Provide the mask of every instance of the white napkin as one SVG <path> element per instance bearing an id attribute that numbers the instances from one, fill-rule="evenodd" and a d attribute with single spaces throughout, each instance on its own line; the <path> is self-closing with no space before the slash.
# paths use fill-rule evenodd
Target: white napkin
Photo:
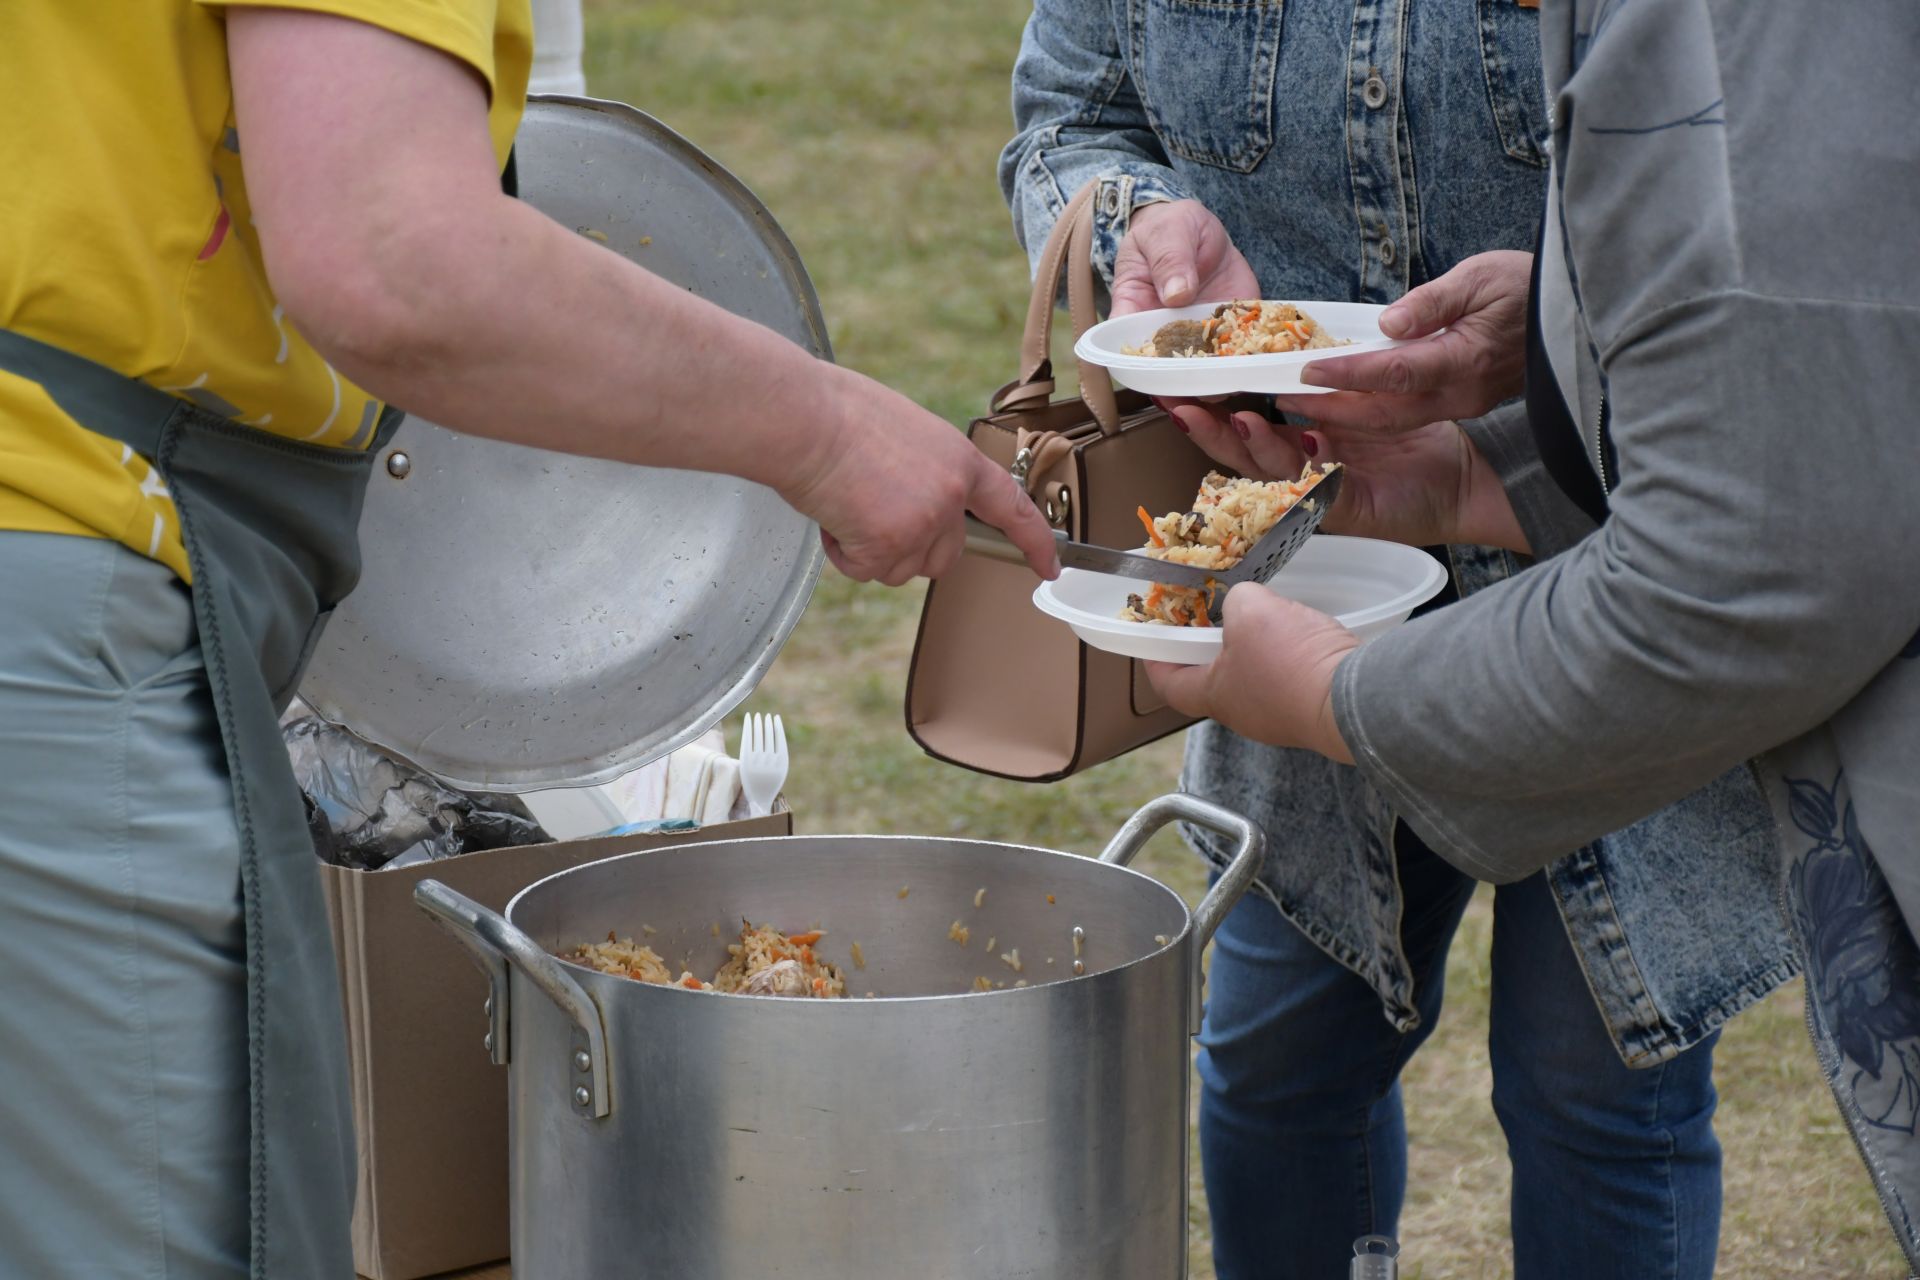
<path id="1" fill-rule="evenodd" d="M 663 818 L 670 820 L 700 819 L 703 813 L 714 760 L 725 756 L 724 735 L 717 728 L 669 757 Z"/>
<path id="2" fill-rule="evenodd" d="M 663 758 L 605 784 L 605 789 L 620 810 L 624 824 L 659 820 L 665 814 L 669 758 Z"/>
<path id="3" fill-rule="evenodd" d="M 706 792 L 703 801 L 700 817 L 702 826 L 729 821 L 740 795 L 740 766 L 737 760 L 724 754 L 712 758 Z"/>

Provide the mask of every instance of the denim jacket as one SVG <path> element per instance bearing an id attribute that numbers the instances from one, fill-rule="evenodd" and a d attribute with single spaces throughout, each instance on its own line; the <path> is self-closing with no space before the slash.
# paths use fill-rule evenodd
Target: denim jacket
<path id="1" fill-rule="evenodd" d="M 1543 208 L 1548 162 L 1537 13 L 1510 0 L 1037 0 L 1013 75 L 1016 131 L 999 168 L 1019 239 L 1036 254 L 1060 209 L 1083 184 L 1097 179 L 1095 258 L 1107 277 L 1134 208 L 1159 199 L 1198 198 L 1222 219 L 1270 297 L 1387 302 L 1478 251 L 1531 247 Z M 1775 901 L 1771 818 L 1750 775 L 1736 769 L 1652 817 L 1581 846 L 1552 863 L 1548 875 L 1593 995 L 1624 1061 L 1639 1067 L 1665 1060 L 1693 1044 L 1796 972 Z M 1400 807 L 1356 769 L 1250 742 L 1209 723 L 1189 734 L 1184 787 L 1246 813 L 1267 828 L 1271 849 L 1258 889 L 1322 949 L 1373 985 L 1391 1022 L 1404 1029 L 1416 1024 L 1410 965 L 1400 942 L 1401 895 L 1391 846 Z M 1447 548 L 1457 593 L 1463 597 L 1511 577 L 1525 562 L 1499 551 Z M 1225 853 L 1208 834 L 1189 830 L 1188 841 L 1217 864 Z"/>
<path id="2" fill-rule="evenodd" d="M 1546 863 L 1559 845 L 1649 810 L 1751 754 L 1774 811 L 1778 891 L 1807 973 L 1807 1020 L 1820 1062 L 1910 1265 L 1920 1270 L 1920 513 L 1913 496 L 1915 402 L 1920 402 L 1920 131 L 1881 87 L 1905 78 L 1920 44 L 1920 11 L 1908 0 L 1866 0 L 1837 10 L 1788 0 L 1552 0 L 1543 11 L 1542 35 L 1554 154 L 1537 301 L 1541 342 L 1609 504 L 1599 527 L 1558 519 L 1525 424 L 1481 423 L 1477 430 L 1543 563 L 1455 609 L 1413 623 L 1346 658 L 1335 673 L 1334 714 L 1361 767 L 1448 861 L 1490 880 L 1514 879 Z M 1820 85 L 1818 110 L 1805 109 L 1807 85 Z"/>

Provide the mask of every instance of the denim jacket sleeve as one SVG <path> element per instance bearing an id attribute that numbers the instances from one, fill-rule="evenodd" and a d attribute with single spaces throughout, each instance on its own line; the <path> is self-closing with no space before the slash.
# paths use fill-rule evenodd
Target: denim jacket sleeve
<path id="1" fill-rule="evenodd" d="M 1110 0 L 1036 0 L 1012 75 L 1015 134 L 999 158 L 999 181 L 1012 211 L 1016 235 L 1035 260 L 1063 206 L 1090 180 L 1103 184 L 1095 203 L 1094 259 L 1102 278 L 1111 283 L 1114 259 L 1134 208 L 1150 203 L 1188 198 L 1147 118 L 1117 41 Z"/>

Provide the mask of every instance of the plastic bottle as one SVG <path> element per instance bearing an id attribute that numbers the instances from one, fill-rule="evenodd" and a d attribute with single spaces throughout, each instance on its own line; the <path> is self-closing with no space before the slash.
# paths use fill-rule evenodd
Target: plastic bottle
<path id="1" fill-rule="evenodd" d="M 1354 1256 L 1350 1268 L 1349 1280 L 1397 1280 L 1399 1247 L 1392 1238 L 1378 1235 L 1362 1236 L 1354 1242 Z"/>

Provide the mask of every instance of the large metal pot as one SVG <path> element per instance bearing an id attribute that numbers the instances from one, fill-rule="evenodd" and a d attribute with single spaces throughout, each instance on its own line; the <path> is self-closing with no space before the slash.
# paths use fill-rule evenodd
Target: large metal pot
<path id="1" fill-rule="evenodd" d="M 491 978 L 489 1042 L 497 1062 L 511 1061 L 512 1247 L 518 1280 L 799 1278 L 806 1280 L 1171 1279 L 1185 1274 L 1189 1035 L 1198 1028 L 1202 949 L 1258 870 L 1264 837 L 1247 819 L 1189 796 L 1169 795 L 1143 806 L 1097 860 L 1011 844 L 915 837 L 829 836 L 746 840 L 655 850 L 584 865 L 531 884 L 499 916 L 432 880 L 419 885 L 416 900 L 477 956 Z M 670 963 L 710 977 L 742 919 L 831 931 L 816 949 L 847 971 L 849 1000 L 798 1000 L 703 993 L 642 984 L 565 962 L 553 954 L 614 933 L 643 939 Z M 1156 830 L 1181 818 L 1236 840 L 1233 863 L 1192 915 L 1175 892 L 1124 866 Z M 955 921 L 972 931 L 965 946 L 948 937 Z"/>

